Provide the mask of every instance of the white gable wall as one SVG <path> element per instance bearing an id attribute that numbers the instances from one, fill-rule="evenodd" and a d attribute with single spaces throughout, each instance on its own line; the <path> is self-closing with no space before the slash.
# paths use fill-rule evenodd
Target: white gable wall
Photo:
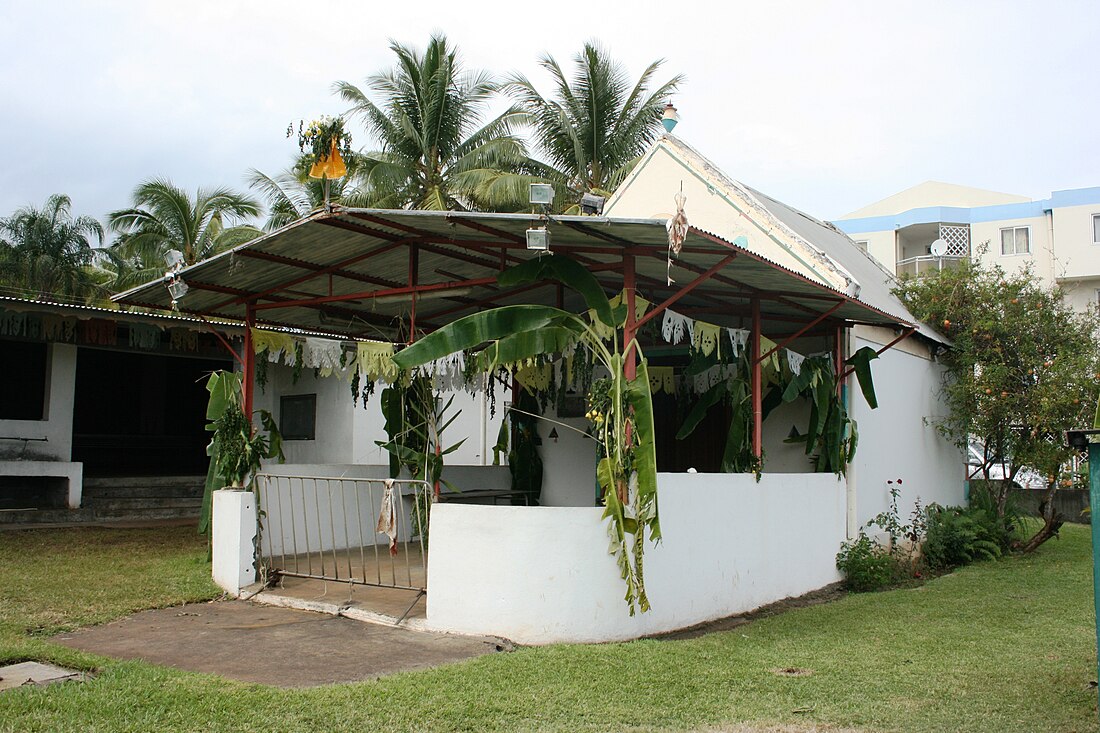
<path id="1" fill-rule="evenodd" d="M 658 145 L 638 166 L 608 202 L 603 213 L 607 216 L 622 218 L 668 219 L 676 213 L 675 196 L 682 191 L 686 197 L 685 210 L 689 224 L 730 241 L 742 235 L 748 240 L 748 249 L 781 266 L 799 273 L 818 282 L 826 282 L 820 272 L 800 254 L 782 246 L 769 236 L 769 231 L 782 242 L 783 234 L 779 228 L 766 226 L 762 228 L 736 209 L 749 209 L 748 203 L 734 197 L 733 192 L 725 192 L 703 175 L 685 164 L 662 145 Z M 843 289 L 844 283 L 834 279 L 825 284 Z M 681 279 L 685 279 L 685 273 L 680 271 Z M 673 277 L 678 277 L 674 266 Z"/>

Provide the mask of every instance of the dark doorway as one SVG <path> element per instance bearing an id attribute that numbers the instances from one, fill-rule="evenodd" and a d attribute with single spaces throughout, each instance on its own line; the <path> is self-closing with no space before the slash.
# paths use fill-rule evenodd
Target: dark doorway
<path id="1" fill-rule="evenodd" d="M 190 358 L 82 348 L 78 353 L 75 398 L 72 460 L 84 463 L 84 476 L 201 475 L 207 471 L 205 447 L 210 438 L 204 428 L 207 397 L 205 378 L 212 370 L 232 368 L 230 361 Z"/>
<path id="2" fill-rule="evenodd" d="M 657 469 L 661 472 L 683 472 L 692 467 L 701 473 L 719 473 L 731 419 L 731 407 L 723 401 L 711 407 L 704 418 L 696 427 L 689 437 L 677 441 L 676 436 L 692 404 L 678 405 L 676 396 L 657 391 L 653 396 Z"/>

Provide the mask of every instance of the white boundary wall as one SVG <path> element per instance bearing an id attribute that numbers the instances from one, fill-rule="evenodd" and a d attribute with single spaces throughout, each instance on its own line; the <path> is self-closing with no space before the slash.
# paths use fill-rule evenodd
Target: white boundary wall
<path id="1" fill-rule="evenodd" d="M 439 504 L 432 509 L 428 571 L 427 626 L 447 632 L 499 635 L 524 644 L 625 640 L 741 613 L 839 581 L 834 558 L 845 535 L 845 484 L 830 474 L 765 474 L 758 483 L 751 474 L 659 474 L 658 481 L 663 543 L 646 547 L 645 574 L 652 611 L 630 617 L 623 597 L 625 588 L 614 559 L 607 552 L 609 541 L 601 507 L 518 507 Z"/>

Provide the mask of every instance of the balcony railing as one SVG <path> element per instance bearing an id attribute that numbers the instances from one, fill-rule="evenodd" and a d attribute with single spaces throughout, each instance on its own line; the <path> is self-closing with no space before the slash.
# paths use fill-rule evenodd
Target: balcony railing
<path id="1" fill-rule="evenodd" d="M 896 262 L 896 272 L 897 276 L 907 275 L 918 276 L 934 271 L 956 267 L 969 258 L 964 256 L 937 256 L 931 254 L 906 258 Z"/>

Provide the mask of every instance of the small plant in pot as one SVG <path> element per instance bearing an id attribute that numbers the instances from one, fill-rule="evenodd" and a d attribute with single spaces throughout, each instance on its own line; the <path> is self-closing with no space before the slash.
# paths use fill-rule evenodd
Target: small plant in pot
<path id="1" fill-rule="evenodd" d="M 262 429 L 254 431 L 251 419 L 244 414 L 241 378 L 236 372 L 214 371 L 208 379 L 206 387 L 210 394 L 206 415 L 207 421 L 206 430 L 214 433 L 206 451 L 210 461 L 206 482 L 199 532 L 209 530 L 212 492 L 220 488 L 243 490 L 260 467 L 263 459 L 277 458 L 281 463 L 284 459 L 281 445 L 283 440 L 272 415 L 264 410 L 258 411 Z"/>

